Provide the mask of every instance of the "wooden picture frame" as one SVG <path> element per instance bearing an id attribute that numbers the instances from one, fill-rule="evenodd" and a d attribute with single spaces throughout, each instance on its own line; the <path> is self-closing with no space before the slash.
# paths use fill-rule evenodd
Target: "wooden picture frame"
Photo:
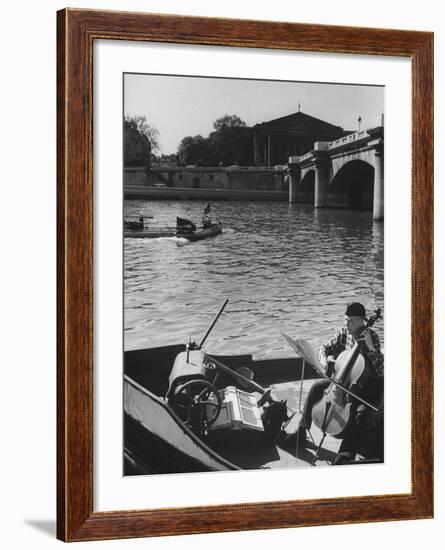
<path id="1" fill-rule="evenodd" d="M 426 32 L 329 26 L 147 14 L 66 9 L 58 12 L 58 58 L 57 130 L 58 156 L 58 386 L 57 428 L 58 434 L 57 537 L 65 541 L 72 541 L 279 528 L 302 526 L 426 518 L 433 517 L 433 174 L 433 34 Z M 196 507 L 105 512 L 93 512 L 93 155 L 92 149 L 93 109 L 93 42 L 99 39 L 280 49 L 313 52 L 331 52 L 405 57 L 412 61 L 412 360 L 411 493 L 400 494 Z"/>

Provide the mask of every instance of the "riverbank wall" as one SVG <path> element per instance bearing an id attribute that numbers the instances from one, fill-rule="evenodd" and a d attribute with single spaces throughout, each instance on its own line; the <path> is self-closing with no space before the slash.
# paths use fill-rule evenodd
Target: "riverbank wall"
<path id="1" fill-rule="evenodd" d="M 126 199 L 160 199 L 183 200 L 239 200 L 284 201 L 288 200 L 289 185 L 285 167 L 264 168 L 260 167 L 215 167 L 206 168 L 198 167 L 138 168 L 124 168 L 124 195 Z"/>

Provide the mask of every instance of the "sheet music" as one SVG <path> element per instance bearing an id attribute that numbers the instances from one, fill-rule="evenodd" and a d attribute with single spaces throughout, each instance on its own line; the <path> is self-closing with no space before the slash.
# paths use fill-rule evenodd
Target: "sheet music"
<path id="1" fill-rule="evenodd" d="M 283 333 L 281 333 L 295 352 L 314 368 L 317 372 L 322 373 L 324 372 L 324 369 L 319 361 L 317 356 L 310 343 L 303 339 L 294 339 L 287 335 Z"/>

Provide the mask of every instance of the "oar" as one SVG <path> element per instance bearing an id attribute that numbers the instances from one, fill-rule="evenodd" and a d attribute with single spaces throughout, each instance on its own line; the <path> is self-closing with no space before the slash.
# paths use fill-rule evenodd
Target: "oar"
<path id="1" fill-rule="evenodd" d="M 208 336 L 222 313 L 229 300 L 227 297 L 223 304 L 218 313 L 215 317 L 202 340 L 197 349 L 201 349 Z"/>

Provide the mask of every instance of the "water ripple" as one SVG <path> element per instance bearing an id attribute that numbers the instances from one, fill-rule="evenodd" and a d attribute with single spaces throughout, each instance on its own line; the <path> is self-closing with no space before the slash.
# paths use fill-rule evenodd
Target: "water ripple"
<path id="1" fill-rule="evenodd" d="M 383 306 L 383 225 L 373 223 L 371 213 L 340 210 L 314 210 L 310 205 L 290 205 L 286 203 L 219 202 L 215 208 L 225 228 L 222 235 L 194 243 L 175 238 L 143 239 L 126 239 L 124 249 L 124 306 L 125 348 L 153 347 L 186 341 L 189 336 L 199 341 L 225 298 L 229 297 L 229 304 L 206 343 L 207 349 L 223 353 L 253 353 L 256 357 L 292 355 L 279 331 L 309 339 L 315 346 L 329 338 L 342 323 L 345 304 L 354 300 L 363 301 L 369 310 Z M 205 202 L 147 201 L 125 201 L 125 215 L 153 215 L 152 225 L 174 225 L 176 215 L 199 221 Z M 383 342 L 382 323 L 377 329 Z"/>

